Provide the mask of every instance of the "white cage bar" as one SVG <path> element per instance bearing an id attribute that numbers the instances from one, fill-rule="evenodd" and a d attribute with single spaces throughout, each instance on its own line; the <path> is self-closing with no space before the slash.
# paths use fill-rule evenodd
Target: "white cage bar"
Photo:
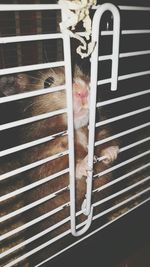
<path id="1" fill-rule="evenodd" d="M 112 82 L 112 77 L 98 81 L 97 76 L 98 67 L 93 67 L 93 60 L 97 66 L 99 61 L 113 60 L 114 54 L 116 58 L 116 65 L 115 82 L 121 82 L 135 78 L 150 75 L 150 70 L 142 71 L 120 75 L 117 80 L 118 66 L 118 60 L 147 55 L 150 55 L 150 50 L 143 50 L 118 53 L 119 45 L 119 40 L 118 38 L 117 55 L 115 50 L 112 54 L 98 56 L 93 53 L 91 61 L 92 67 L 91 72 L 92 100 L 90 109 L 94 111 L 90 115 L 89 153 L 88 163 L 89 167 L 86 196 L 87 202 L 80 212 L 76 212 L 75 205 L 75 182 L 74 149 L 73 109 L 72 96 L 71 52 L 69 36 L 61 33 L 56 33 L 52 34 L 44 34 L 4 37 L 0 37 L 0 44 L 8 44 L 20 42 L 26 42 L 42 40 L 62 39 L 64 46 L 64 61 L 53 62 L 1 69 L 0 75 L 4 75 L 63 66 L 65 67 L 66 83 L 61 86 L 33 91 L 0 98 L 0 103 L 2 104 L 45 94 L 66 89 L 68 103 L 67 108 L 25 119 L 3 124 L 0 126 L 0 130 L 4 131 L 22 125 L 47 118 L 56 115 L 66 113 L 68 114 L 68 130 L 60 133 L 14 147 L 6 149 L 0 152 L 1 157 L 41 144 L 54 139 L 61 135 L 68 135 L 69 143 L 69 149 L 63 152 L 0 175 L 0 180 L 10 179 L 15 175 L 26 171 L 63 156 L 69 155 L 69 168 L 51 175 L 29 185 L 8 193 L 0 197 L 1 202 L 7 200 L 39 186 L 64 174 L 70 173 L 70 185 L 50 194 L 46 197 L 40 199 L 1 217 L 1 222 L 6 221 L 50 199 L 55 197 L 65 190 L 70 190 L 70 201 L 49 212 L 5 233 L 1 237 L 1 241 L 13 236 L 51 216 L 69 206 L 71 212 L 70 216 L 41 232 L 3 252 L 0 257 L 5 257 L 20 249 L 26 245 L 52 231 L 67 222 L 71 221 L 71 228 L 65 232 L 48 241 L 6 264 L 5 267 L 11 267 L 51 244 L 71 233 L 76 237 L 86 232 L 93 220 L 98 220 L 103 216 L 145 195 L 145 199 L 140 202 L 114 219 L 94 230 L 60 251 L 35 266 L 40 266 L 54 257 L 97 232 L 150 200 L 149 194 L 150 188 L 148 182 L 150 177 L 147 175 L 142 179 L 103 199 L 91 204 L 91 194 L 101 191 L 129 178 L 131 176 L 146 170 L 150 167 L 150 163 L 146 163 L 120 176 L 100 187 L 92 190 L 92 178 L 95 179 L 120 168 L 145 157 L 148 159 L 150 151 L 146 150 L 119 163 L 98 174 L 93 175 L 93 168 L 94 146 L 101 145 L 114 139 L 124 137 L 144 129 L 149 130 L 150 122 L 144 122 L 141 124 L 120 132 L 104 139 L 97 141 L 94 140 L 95 126 L 100 127 L 104 125 L 113 123 L 134 116 L 134 118 L 138 115 L 150 110 L 149 106 L 129 112 L 95 123 L 96 108 L 103 107 L 120 102 L 124 102 L 127 100 L 139 98 L 150 94 L 150 89 L 142 89 L 136 93 L 132 93 L 132 87 L 130 92 L 122 96 L 96 103 L 96 98 L 97 86 L 101 86 Z M 49 10 L 60 10 L 60 6 L 51 4 L 45 5 L 40 4 L 28 5 L 24 4 L 20 5 L 11 4 L 5 5 L 0 4 L 0 12 L 14 11 Z M 146 186 L 128 198 L 97 214 L 92 217 L 94 208 L 101 204 L 120 196 L 127 192 L 131 191 L 141 185 Z M 137 12 L 135 11 L 150 12 L 150 7 L 134 6 L 118 6 L 118 9 L 111 5 L 112 4 L 93 7 L 103 13 L 105 9 L 116 12 L 119 20 L 119 10 L 124 11 Z M 123 153 L 141 145 L 149 142 L 150 137 L 146 137 L 120 148 L 119 153 Z M 120 32 L 120 38 L 124 35 L 150 35 L 150 29 L 130 30 L 127 29 Z M 83 213 L 90 216 L 84 221 L 76 226 L 76 217 Z M 100 36 L 109 36 L 114 35 L 115 31 L 102 31 Z M 97 38 L 99 34 L 99 30 L 92 35 Z M 100 157 L 96 160 L 102 161 L 105 157 Z"/>

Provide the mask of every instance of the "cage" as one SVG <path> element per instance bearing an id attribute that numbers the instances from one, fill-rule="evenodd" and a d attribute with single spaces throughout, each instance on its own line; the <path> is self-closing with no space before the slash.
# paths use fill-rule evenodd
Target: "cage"
<path id="1" fill-rule="evenodd" d="M 103 230 L 110 229 L 106 241 L 110 242 L 112 232 L 116 231 L 115 224 L 132 213 L 138 213 L 141 207 L 145 207 L 145 219 L 148 224 L 149 201 L 150 197 L 149 176 L 150 159 L 149 154 L 150 139 L 149 135 L 150 125 L 149 121 L 150 113 L 149 101 L 150 53 L 149 47 L 150 39 L 150 4 L 145 1 L 97 1 L 97 5 L 90 6 L 89 17 L 93 21 L 90 36 L 86 38 L 81 20 L 71 32 L 69 27 L 60 32 L 60 23 L 67 22 L 67 14 L 63 7 L 55 1 L 29 1 L 13 0 L 11 1 L 0 1 L 0 78 L 1 153 L 0 165 L 1 195 L 1 266 L 52 266 L 53 260 L 73 247 L 81 244 L 80 252 L 84 253 L 83 246 L 91 237 L 95 238 Z M 85 116 L 81 116 L 81 124 L 76 127 L 80 119 L 80 115 L 76 117 L 74 106 L 81 102 L 80 95 L 85 92 L 86 101 L 85 106 Z M 88 56 L 88 45 L 82 52 L 83 58 L 76 52 L 81 42 L 78 38 L 71 38 L 76 34 L 89 44 L 93 44 L 91 54 Z M 88 264 L 87 250 L 91 256 L 93 251 L 87 247 L 84 255 Z M 65 262 L 69 267 L 72 260 Z M 72 16 L 76 12 L 69 10 Z M 61 264 L 61 259 L 54 266 Z M 105 262 L 109 267 L 114 265 Z M 78 93 L 78 87 L 83 88 Z"/>

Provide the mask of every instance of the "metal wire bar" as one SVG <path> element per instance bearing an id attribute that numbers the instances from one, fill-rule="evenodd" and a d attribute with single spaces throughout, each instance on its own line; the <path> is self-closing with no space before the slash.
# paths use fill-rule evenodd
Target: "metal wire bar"
<path id="1" fill-rule="evenodd" d="M 150 122 L 143 124 L 139 126 L 138 126 L 132 128 L 119 133 L 111 136 L 109 137 L 95 142 L 95 146 L 97 146 L 104 143 L 115 139 L 126 135 L 131 133 L 142 129 L 146 127 L 150 126 Z"/>
<path id="2" fill-rule="evenodd" d="M 41 237 L 47 234 L 52 231 L 61 226 L 70 220 L 70 217 L 68 217 L 64 219 L 59 222 L 60 223 L 55 224 L 52 226 L 42 231 L 26 240 L 13 247 L 2 253 L 1 254 L 1 258 L 8 256 L 9 254 L 14 252 L 19 249 L 20 249 L 25 246 Z"/>
<path id="3" fill-rule="evenodd" d="M 145 7 L 141 6 L 126 6 L 120 5 L 118 6 L 120 10 L 131 11 L 150 11 L 150 7 L 149 6 Z"/>
<path id="4" fill-rule="evenodd" d="M 63 188 L 47 196 L 42 198 L 27 205 L 10 213 L 1 217 L 0 220 L 0 222 L 3 222 L 9 219 L 26 211 L 43 203 L 53 198 L 58 194 L 68 189 L 68 187 L 64 187 L 66 188 Z"/>
<path id="5" fill-rule="evenodd" d="M 42 144 L 55 139 L 59 136 L 63 136 L 67 135 L 67 131 L 62 131 L 64 132 L 60 132 L 56 134 L 42 138 L 38 139 L 34 141 L 29 142 L 21 145 L 17 146 L 4 150 L 1 152 L 0 153 L 1 158 L 3 156 L 4 156 L 20 151 L 24 150 L 25 149 L 30 148 L 36 145 Z"/>
<path id="6" fill-rule="evenodd" d="M 54 225 L 46 229 L 23 242 L 2 253 L 1 256 L 2 258 L 17 250 L 41 237 L 46 234 L 47 234 L 51 231 L 52 231 L 65 223 L 69 221 L 69 218 L 65 218 L 65 219 Z M 150 180 L 150 176 L 149 176 L 134 184 L 125 188 L 126 189 L 120 190 L 120 191 L 109 196 L 93 204 L 94 207 L 102 204 L 112 199 L 125 193 L 146 182 L 149 180 Z M 150 188 L 149 189 L 150 191 Z"/>
<path id="7" fill-rule="evenodd" d="M 69 229 L 68 231 L 57 237 L 53 240 L 51 240 L 47 242 L 41 246 L 22 256 L 12 262 L 7 264 L 6 266 L 12 266 L 12 263 L 16 263 L 20 261 L 22 259 L 26 258 L 26 257 L 31 255 L 36 252 L 54 242 L 60 238 L 71 232 L 70 231 Z M 50 229 L 49 228 L 44 231 L 20 244 L 7 251 L 6 253 L 4 252 L 3 256 L 5 256 L 11 253 L 17 249 L 21 248 L 22 246 L 27 244 L 38 238 L 44 234 L 48 233 Z M 27 8 L 26 10 L 33 10 L 31 9 L 27 9 L 32 7 L 34 11 L 35 10 L 41 10 L 41 8 L 41 7 L 43 8 L 42 10 L 47 10 L 46 7 L 50 7 L 51 6 L 51 9 L 59 9 L 61 8 L 57 5 L 31 5 L 25 5 L 24 4 L 24 8 Z M 31 66 L 22 66 L 24 67 L 11 68 L 4 70 L 0 71 L 0 74 L 3 75 L 2 73 L 9 74 L 11 73 L 20 72 L 24 69 L 27 69 L 27 71 L 31 70 Z M 140 74 L 145 75 L 150 74 L 149 70 L 145 72 L 136 73 L 124 75 L 119 77 L 119 80 L 127 79 L 140 76 L 142 75 Z M 129 31 L 125 30 L 121 32 L 123 33 L 121 34 L 145 34 L 150 33 L 150 31 L 148 30 L 131 30 Z M 145 138 L 145 139 L 139 141 L 120 149 L 120 152 L 122 152 L 133 147 L 149 140 L 149 138 Z M 123 6 L 122 9 L 123 10 L 131 10 L 146 11 L 150 11 L 150 7 L 149 9 L 145 7 L 127 7 Z M 138 194 L 137 193 L 134 197 L 130 198 L 124 202 L 121 202 L 125 204 L 129 202 L 126 201 L 129 201 L 149 191 L 149 187 L 148 189 L 144 190 Z M 140 52 L 138 50 L 137 52 L 133 52 L 131 56 L 131 53 L 122 53 L 120 57 L 137 56 L 141 54 L 139 54 Z M 143 124 L 137 127 L 135 127 L 122 133 L 120 133 L 120 135 L 126 132 L 126 134 L 127 134 L 135 129 L 142 129 L 139 127 L 143 127 L 143 126 L 144 125 L 148 126 L 148 124 Z M 142 183 L 144 181 L 141 181 L 127 188 L 131 188 L 129 190 Z M 107 213 L 108 212 L 113 211 L 109 209 L 105 211 L 99 215 L 99 217 L 103 215 Z M 119 98 L 115 101 L 116 100 L 111 100 L 116 102 L 124 100 L 123 99 L 123 97 L 120 97 L 120 100 Z M 138 157 L 142 155 L 143 156 L 148 155 L 148 152 L 145 152 L 139 155 L 138 156 Z M 77 229 L 86 223 L 88 222 L 86 220 L 85 222 L 77 226 Z M 112 102 L 103 101 L 102 106 Z M 17 9 L 18 10 L 23 7 L 23 5 L 17 5 Z M 38 40 L 35 38 L 44 38 L 41 36 L 34 36 L 35 40 Z M 143 55 L 145 54 L 149 54 L 149 51 L 143 51 Z M 39 185 L 35 185 L 35 183 L 33 183 L 30 189 Z M 143 93 L 141 91 L 139 95 L 131 94 L 134 95 L 133 97 L 139 96 Z M 7 6 L 7 11 L 8 9 L 8 5 L 4 5 L 0 5 L 0 7 L 3 6 L 3 7 L 4 8 Z M 142 112 L 147 111 L 148 106 L 147 108 L 143 109 L 142 110 L 141 108 Z M 24 190 L 29 190 L 29 188 L 25 187 L 21 189 Z M 139 110 L 135 110 L 133 116 L 134 115 L 139 113 L 135 113 L 135 112 L 139 112 Z M 13 151 L 13 149 L 20 149 L 21 148 L 22 149 L 20 145 L 20 148 L 12 148 L 12 150 L 8 150 L 11 151 Z M 113 207 L 113 208 L 119 207 L 121 206 L 117 206 L 121 204 L 120 202 L 119 204 Z M 25 36 L 21 39 L 20 37 L 20 40 L 25 41 Z M 104 56 L 105 60 L 108 59 L 108 55 Z M 148 177 L 144 179 L 145 181 L 145 182 L 150 178 Z M 15 193 L 18 194 L 17 189 L 16 191 L 12 193 L 15 195 Z M 11 42 L 11 40 L 10 39 L 4 39 L 9 41 L 7 42 Z M 16 39 L 17 41 L 17 37 L 14 37 L 14 43 Z M 109 82 L 113 80 L 112 79 L 107 79 L 107 81 L 109 80 Z M 126 99 L 128 99 L 131 97 L 127 96 L 126 95 Z M 29 146 L 30 148 L 29 143 L 24 145 L 28 146 L 26 148 Z M 142 202 L 143 203 L 144 203 L 149 200 L 149 199 Z M 105 35 L 105 31 L 104 31 L 101 33 Z M 45 64 L 39 64 L 35 66 L 43 65 Z M 130 117 L 131 114 L 132 112 L 129 114 L 130 113 L 127 113 Z M 102 140 L 102 142 L 106 142 L 106 138 L 105 140 Z M 54 230 L 57 227 L 59 226 L 57 225 L 56 224 Z M 15 8 L 16 8 L 16 6 L 15 5 L 11 5 Z M 117 193 L 117 194 L 121 194 L 121 191 Z M 98 217 L 94 217 L 93 219 L 97 219 Z M 137 159 L 137 157 L 134 157 L 134 160 Z M 67 219 L 67 222 L 69 217 L 64 220 L 66 221 Z M 113 137 L 111 136 L 110 138 L 114 138 L 114 135 Z M 61 155 L 60 154 L 56 156 L 56 157 Z M 42 184 L 43 179 L 40 183 Z M 37 142 L 40 142 L 38 139 Z M 32 38 L 31 36 L 28 38 Z M 121 116 L 125 116 L 123 115 L 125 114 L 121 115 Z M 52 137 L 48 137 L 46 138 L 50 138 Z M 127 190 L 126 188 L 126 191 L 124 191 L 125 193 Z M 122 189 L 122 192 L 123 194 L 123 190 Z M 45 37 L 44 37 L 45 39 L 47 38 Z M 45 68 L 45 67 L 46 66 L 42 67 Z M 111 120 L 110 124 L 112 122 Z M 62 222 L 59 223 L 62 224 Z M 113 30 L 112 33 L 113 35 Z M 109 34 L 108 31 L 107 33 Z M 112 55 L 111 58 L 112 60 Z M 15 101 L 15 96 L 14 99 Z M 30 144 L 31 146 L 31 141 Z M 37 144 L 39 143 L 34 143 Z M 15 150 L 18 151 L 20 150 Z M 21 191 L 24 192 L 26 191 Z M 33 204 L 32 202 L 31 205 Z M 17 229 L 13 230 L 14 231 Z M 38 7 L 36 6 L 40 6 Z M 110 30 L 109 32 L 111 32 Z M 52 62 L 51 64 L 53 64 Z M 32 66 L 34 66 L 33 64 Z M 11 99 L 10 101 L 12 101 Z M 105 102 L 105 104 L 103 103 Z M 116 116 L 115 118 L 117 118 Z M 121 117 L 123 118 L 125 117 Z M 12 127 L 14 127 L 13 125 Z M 12 153 L 14 152 L 10 152 Z M 117 164 L 116 166 L 118 166 Z M 65 187 L 64 189 L 66 189 Z M 45 216 L 47 216 L 46 214 Z M 33 71 L 33 68 L 32 69 Z M 6 73 L 5 72 L 6 70 Z M 7 100 L 6 101 L 7 103 Z M 33 146 L 33 143 L 32 144 Z M 6 151 L 5 152 L 6 154 Z M 68 151 L 67 152 L 68 154 Z M 133 158 L 132 159 L 133 161 Z M 128 162 L 129 164 L 129 161 Z M 147 165 L 148 167 L 148 164 Z M 120 165 L 119 166 L 120 168 Z M 135 173 L 135 170 L 134 171 Z M 10 232 L 9 233 L 10 235 Z"/>
<path id="8" fill-rule="evenodd" d="M 128 99 L 131 99 L 137 97 L 142 96 L 146 94 L 149 94 L 150 93 L 150 89 L 146 90 L 145 90 L 135 93 L 126 95 L 112 99 L 104 101 L 99 102 L 98 101 L 96 106 L 97 108 L 108 105 L 109 104 L 118 103 L 116 102 L 124 101 Z"/>
<path id="9" fill-rule="evenodd" d="M 144 29 L 140 29 L 142 30 L 123 30 L 121 31 L 121 35 L 127 35 L 142 34 L 150 34 L 150 30 Z M 113 35 L 113 31 L 102 31 L 101 34 L 102 36 L 106 36 Z"/>
<path id="10" fill-rule="evenodd" d="M 130 57 L 141 56 L 150 54 L 150 50 L 141 50 L 143 51 L 129 52 L 121 53 L 119 54 L 119 58 L 126 58 Z M 112 59 L 112 55 L 110 54 L 106 55 L 102 55 L 98 57 L 99 61 L 110 60 Z"/>
<path id="11" fill-rule="evenodd" d="M 20 4 L 0 4 L 0 11 L 24 11 L 41 10 L 61 10 L 60 5 L 56 4 Z M 149 6 L 145 7 L 141 6 L 130 6 L 120 5 L 118 6 L 120 10 L 137 11 L 150 11 L 150 7 Z M 96 9 L 100 7 L 102 5 L 99 5 L 92 7 L 92 9 Z"/>
<path id="12" fill-rule="evenodd" d="M 95 216 L 95 219 L 99 218 L 108 213 L 122 206 L 123 205 L 124 205 L 140 196 L 145 193 L 149 192 L 150 191 L 150 187 L 148 188 L 147 188 L 144 190 L 123 201 L 108 209 L 102 212 Z M 96 203 L 94 203 L 94 206 L 96 206 Z M 150 198 L 147 199 L 150 200 Z"/>
<path id="13" fill-rule="evenodd" d="M 27 165 L 19 168 L 15 170 L 13 170 L 4 174 L 0 175 L 0 181 L 4 180 L 5 179 L 9 178 L 14 175 L 16 175 L 31 169 L 37 167 L 50 161 L 61 157 L 67 155 L 68 155 L 69 151 L 67 149 L 66 151 L 59 153 L 58 153 L 54 155 L 43 159 Z"/>
<path id="14" fill-rule="evenodd" d="M 146 151 L 142 153 L 129 159 L 114 166 L 109 168 L 109 169 L 106 170 L 100 173 L 94 175 L 94 178 L 98 176 L 99 177 L 100 177 L 119 168 L 128 164 L 129 163 L 130 163 L 136 160 L 141 158 L 142 157 L 146 156 L 150 154 L 150 151 Z M 102 158 L 103 157 L 97 158 L 98 162 L 100 160 L 101 162 Z"/>
<path id="15" fill-rule="evenodd" d="M 119 219 L 132 211 L 146 203 L 150 200 L 150 198 L 147 199 L 143 201 L 139 204 L 138 204 L 132 208 L 131 208 L 127 211 L 123 212 L 125 213 L 118 216 L 118 217 L 110 221 L 102 226 L 91 232 L 83 237 L 82 237 L 77 241 L 66 247 L 52 256 L 43 261 L 35 266 L 36 267 L 44 266 L 42 265 L 44 264 L 50 260 L 54 258 L 67 250 L 83 241 L 84 240 L 100 231 L 102 229 L 106 227 Z M 97 219 L 95 215 L 93 218 L 93 220 Z"/>
<path id="16" fill-rule="evenodd" d="M 141 140 L 128 145 L 123 147 L 119 149 L 119 153 L 123 152 L 134 147 L 139 145 L 145 142 L 146 142 L 150 141 L 150 137 L 146 137 L 148 138 L 145 138 Z M 101 161 L 107 158 L 106 156 L 102 156 L 98 158 L 98 161 Z"/>
<path id="17" fill-rule="evenodd" d="M 60 115 L 64 113 L 66 113 L 67 109 L 65 107 L 64 109 L 60 109 L 60 110 L 53 111 L 39 115 L 24 119 L 12 122 L 11 122 L 4 124 L 0 125 L 0 130 L 2 130 L 11 129 L 11 128 L 23 125 L 45 119 L 52 117 L 56 115 Z"/>
<path id="18" fill-rule="evenodd" d="M 60 5 L 56 4 L 0 4 L 0 11 L 30 11 L 35 10 L 33 11 L 38 10 L 60 10 Z"/>
<path id="19" fill-rule="evenodd" d="M 50 68 L 57 67 L 65 66 L 64 65 L 64 61 L 59 61 L 57 62 L 46 63 L 38 64 L 30 65 L 19 67 L 14 67 L 10 68 L 0 69 L 0 75 L 12 74 L 17 73 L 31 71 Z"/>
<path id="20" fill-rule="evenodd" d="M 58 177 L 65 174 L 69 172 L 69 168 L 68 168 L 49 176 L 37 181 L 33 183 L 18 189 L 5 195 L 0 197 L 0 202 L 7 200 L 12 197 L 16 196 L 22 193 L 29 191 L 29 190 L 34 188 L 45 183 L 57 178 Z"/>
<path id="21" fill-rule="evenodd" d="M 118 79 L 119 81 L 129 79 L 138 77 L 146 75 L 149 75 L 150 74 L 150 70 L 146 71 L 143 71 L 135 73 L 127 74 L 119 76 L 118 75 Z M 97 84 L 97 85 L 101 85 L 109 83 L 111 83 L 111 78 L 106 78 L 108 79 L 99 80 Z"/>
<path id="22" fill-rule="evenodd" d="M 86 201 L 85 199 L 86 206 L 86 210 L 85 214 L 90 216 L 93 212 L 91 204 L 92 183 L 93 169 L 94 146 L 95 126 L 96 104 L 97 85 L 98 65 L 98 50 L 99 36 L 100 24 L 102 16 L 106 11 L 110 11 L 112 15 L 114 20 L 113 23 L 113 28 L 115 28 L 115 31 L 113 36 L 112 53 L 112 79 L 111 90 L 115 91 L 117 87 L 118 67 L 119 44 L 120 34 L 120 15 L 118 9 L 113 5 L 109 3 L 108 3 L 101 5 L 99 9 L 95 12 L 93 19 L 92 32 L 92 41 L 93 45 L 95 42 L 95 48 L 91 56 L 91 72 L 90 87 L 92 88 L 90 96 L 89 119 L 89 126 L 88 157 L 88 161 L 87 180 L 87 184 Z"/>
<path id="23" fill-rule="evenodd" d="M 150 176 L 149 176 L 145 178 L 125 188 L 111 195 L 110 195 L 107 197 L 101 200 L 96 202 L 97 203 L 92 204 L 94 205 L 94 207 L 102 204 L 114 198 L 116 198 L 116 197 L 121 195 L 135 188 L 136 187 L 137 187 L 142 184 L 150 180 Z M 150 191 L 150 186 L 149 189 Z"/>
<path id="24" fill-rule="evenodd" d="M 113 122 L 126 118 L 142 113 L 150 110 L 150 109 L 149 105 L 148 107 L 143 108 L 136 110 L 135 110 L 131 112 L 126 113 L 118 116 L 116 116 L 112 118 L 104 120 L 105 121 L 101 121 L 97 123 L 96 122 L 96 127 L 97 127 Z"/>
<path id="25" fill-rule="evenodd" d="M 65 208 L 70 206 L 70 202 L 68 202 L 64 204 L 55 209 L 50 211 L 45 214 L 38 217 L 22 225 L 6 233 L 0 237 L 1 242 L 3 240 L 4 240 L 17 233 L 17 234 L 22 231 L 25 230 L 30 227 L 53 215 L 62 210 Z"/>
<path id="26" fill-rule="evenodd" d="M 52 33 L 50 34 L 43 34 L 27 35 L 17 36 L 5 37 L 1 37 L 0 40 L 0 44 L 12 43 L 23 42 L 35 41 L 46 40 L 58 39 L 62 38 L 62 33 Z"/>
<path id="27" fill-rule="evenodd" d="M 149 163 L 147 164 L 146 164 L 130 172 L 126 173 L 126 174 L 111 181 L 103 185 L 98 188 L 97 187 L 94 191 L 93 189 L 93 193 L 95 192 L 99 192 L 119 182 L 127 178 L 130 178 L 128 177 L 147 168 L 150 166 L 150 163 Z"/>
<path id="28" fill-rule="evenodd" d="M 60 239 L 64 237 L 70 233 L 70 230 L 67 231 L 50 240 L 34 249 L 25 254 L 9 263 L 6 265 L 4 266 L 6 267 L 10 267 L 19 262 L 30 256 L 46 247 Z M 97 229 L 91 233 L 83 237 L 79 240 L 73 244 L 67 247 L 66 249 L 71 247 L 80 242 L 86 238 L 92 235 L 97 232 L 101 229 L 110 224 L 114 221 L 118 219 L 137 207 L 138 207 L 143 204 L 150 200 L 150 198 L 148 198 L 148 199 L 135 206 L 135 207 L 131 209 L 127 212 L 123 214 L 116 219 L 111 221 Z M 130 198 L 130 199 L 123 201 L 122 202 L 118 204 L 113 207 L 114 210 L 119 207 L 132 200 L 135 199 L 145 193 L 149 191 L 150 189 L 147 189 L 131 197 Z M 62 252 L 60 250 L 60 252 L 56 254 L 49 258 L 49 260 L 54 257 L 60 253 Z M 94 216 L 93 220 L 98 219 L 98 216 Z M 78 228 L 85 223 L 83 221 L 83 223 L 77 226 L 77 228 Z M 108 209 L 105 213 L 108 213 L 112 210 Z M 43 262 L 37 265 L 35 266 L 39 266 L 44 263 Z M 102 212 L 101 215 L 102 217 Z M 64 251 L 63 249 L 62 251 Z"/>
<path id="29" fill-rule="evenodd" d="M 10 96 L 0 97 L 0 103 L 5 103 L 13 101 L 20 100 L 28 98 L 42 95 L 54 92 L 60 91 L 65 89 L 65 85 L 60 85 L 62 86 L 56 86 L 44 89 L 44 88 L 42 89 L 41 87 L 41 89 L 28 92 L 21 93 L 12 95 Z"/>

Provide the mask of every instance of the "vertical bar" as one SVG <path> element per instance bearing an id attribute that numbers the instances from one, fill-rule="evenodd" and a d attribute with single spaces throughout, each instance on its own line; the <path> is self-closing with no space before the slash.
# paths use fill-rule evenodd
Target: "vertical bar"
<path id="1" fill-rule="evenodd" d="M 69 167 L 70 187 L 70 205 L 71 225 L 71 231 L 73 235 L 75 235 L 76 221 L 75 217 L 76 213 L 75 206 L 75 168 L 74 147 L 74 136 L 73 115 L 73 111 L 72 90 L 72 82 L 71 53 L 70 39 L 69 35 L 65 32 L 63 32 L 63 44 L 65 68 L 65 79 L 66 87 L 67 107 L 67 111 L 68 131 L 68 138 L 69 158 Z M 61 10 L 62 16 L 62 21 L 66 20 L 65 19 L 65 13 L 63 9 Z"/>
<path id="2" fill-rule="evenodd" d="M 67 32 L 63 31 L 63 47 L 64 51 L 65 71 L 66 87 L 67 103 L 67 107 L 68 111 L 67 115 L 68 127 L 68 139 L 69 155 L 69 159 L 70 179 L 70 205 L 71 229 L 72 235 L 77 236 L 79 236 L 85 233 L 88 229 L 91 223 L 92 219 L 92 211 L 90 214 L 87 220 L 87 221 L 86 225 L 81 229 L 82 230 L 76 231 L 76 211 L 75 190 L 75 178 L 76 180 L 75 173 L 75 167 L 74 138 L 74 125 L 73 120 L 74 122 L 73 113 L 73 109 L 72 88 L 72 76 L 71 59 L 71 55 L 70 38 Z M 62 8 L 62 21 L 65 20 L 65 13 Z"/>
<path id="3" fill-rule="evenodd" d="M 93 207 L 91 204 L 92 184 L 93 168 L 94 149 L 95 129 L 96 102 L 97 82 L 98 60 L 98 45 L 99 35 L 100 21 L 103 14 L 107 10 L 111 11 L 114 17 L 114 27 L 117 27 L 118 29 L 114 36 L 113 47 L 112 85 L 112 90 L 115 90 L 117 83 L 118 67 L 116 70 L 115 67 L 116 63 L 117 65 L 119 54 L 119 32 L 120 26 L 117 25 L 120 23 L 120 18 L 118 9 L 114 5 L 110 4 L 104 4 L 99 7 L 95 13 L 93 21 L 92 32 L 92 42 L 96 44 L 94 51 L 91 58 L 91 85 L 90 106 L 89 129 L 89 144 L 88 159 L 87 182 L 86 198 L 83 203 L 82 207 L 84 214 L 88 216 L 85 226 L 80 230 L 76 232 L 76 225 L 75 192 L 75 168 L 74 145 L 74 138 L 73 115 L 72 87 L 71 55 L 70 38 L 67 32 L 63 31 L 63 36 L 65 68 L 66 87 L 67 95 L 68 121 L 68 135 L 69 155 L 70 177 L 70 201 L 71 227 L 71 231 L 74 236 L 79 236 L 83 234 L 88 230 L 90 226 L 92 221 L 93 211 Z M 62 7 L 62 21 L 65 20 L 65 12 Z M 115 45 L 116 40 L 118 42 L 117 49 Z"/>
<path id="4" fill-rule="evenodd" d="M 112 64 L 111 75 L 112 79 L 111 86 L 111 91 L 116 91 L 117 89 L 118 76 L 119 58 L 119 52 L 120 34 L 120 15 L 118 10 L 114 5 L 114 7 L 111 11 L 113 15 L 113 36 L 112 59 Z"/>
<path id="5" fill-rule="evenodd" d="M 91 209 L 91 200 L 92 184 L 93 168 L 94 148 L 95 132 L 95 128 L 96 120 L 95 122 L 96 112 L 96 103 L 97 87 L 98 65 L 98 58 L 99 40 L 100 24 L 101 18 L 104 12 L 106 11 L 110 11 L 113 15 L 114 19 L 114 23 L 113 27 L 117 27 L 117 30 L 114 28 L 116 32 L 114 36 L 113 43 L 113 53 L 112 74 L 113 76 L 112 81 L 111 90 L 116 90 L 117 82 L 118 68 L 119 67 L 114 65 L 117 64 L 119 55 L 119 43 L 120 15 L 118 10 L 113 4 L 107 3 L 100 6 L 95 13 L 93 18 L 92 31 L 92 42 L 95 43 L 95 48 L 91 56 L 91 68 L 90 89 L 90 104 L 89 111 L 90 109 L 89 118 L 89 141 L 88 148 L 89 146 L 88 153 L 88 168 L 87 189 L 86 211 L 85 213 L 86 215 L 90 213 Z M 117 41 L 117 46 L 115 49 L 115 41 Z M 114 54 L 117 53 L 117 55 Z"/>

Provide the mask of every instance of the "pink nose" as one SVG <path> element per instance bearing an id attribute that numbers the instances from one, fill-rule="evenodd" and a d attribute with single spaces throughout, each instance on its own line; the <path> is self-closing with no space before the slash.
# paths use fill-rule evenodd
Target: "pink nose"
<path id="1" fill-rule="evenodd" d="M 83 92 L 84 91 L 80 92 L 76 92 L 76 99 L 77 97 L 78 101 L 81 101 L 82 105 L 83 105 L 87 104 L 88 100 L 88 96 L 87 91 Z"/>
<path id="2" fill-rule="evenodd" d="M 74 92 L 73 93 L 77 102 L 79 103 L 83 103 L 81 104 L 84 105 L 88 104 L 88 99 L 89 93 L 88 88 L 86 84 L 82 82 L 75 82 L 73 85 Z"/>
<path id="3" fill-rule="evenodd" d="M 84 90 L 79 91 L 75 93 L 76 96 L 81 98 L 81 99 L 89 97 L 88 96 L 88 91 L 83 89 Z"/>

